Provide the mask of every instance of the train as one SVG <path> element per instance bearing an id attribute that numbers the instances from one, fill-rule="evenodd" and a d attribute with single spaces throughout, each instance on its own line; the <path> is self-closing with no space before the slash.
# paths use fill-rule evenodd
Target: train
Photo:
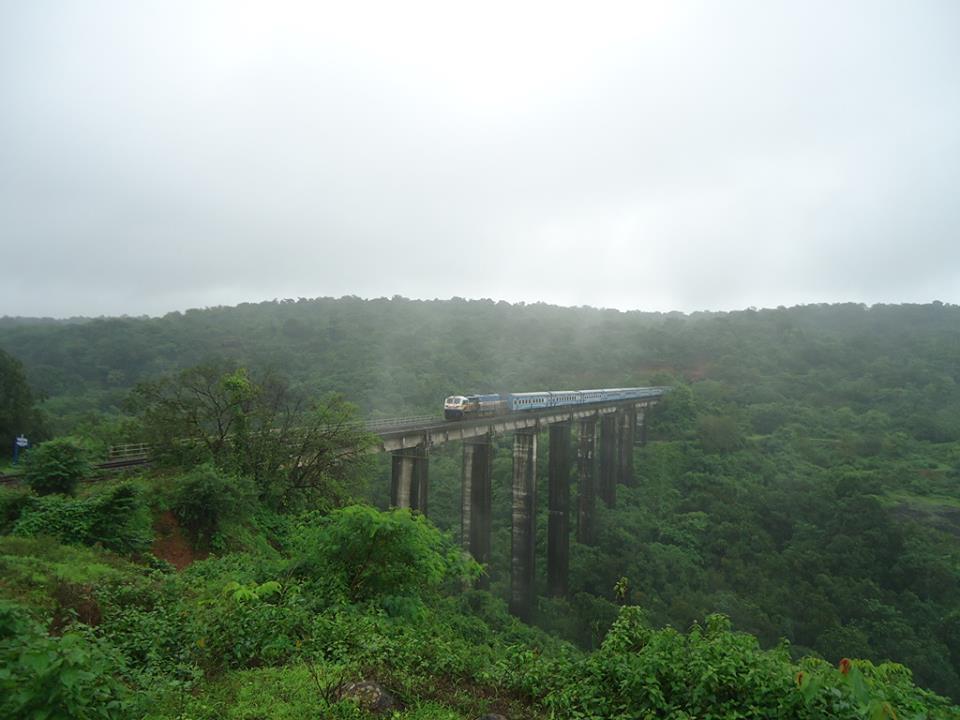
<path id="1" fill-rule="evenodd" d="M 528 392 L 499 394 L 453 395 L 444 399 L 444 417 L 448 420 L 459 420 L 517 412 L 540 410 L 560 407 L 613 402 L 660 396 L 670 389 L 663 387 L 642 387 L 638 388 L 622 388 Z"/>

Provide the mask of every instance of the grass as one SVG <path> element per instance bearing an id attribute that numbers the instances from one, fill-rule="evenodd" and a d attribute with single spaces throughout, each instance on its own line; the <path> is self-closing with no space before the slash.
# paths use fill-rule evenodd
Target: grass
<path id="1" fill-rule="evenodd" d="M 49 538 L 28 538 L 9 536 L 0 536 L 0 596 L 20 603 L 39 615 L 44 615 L 53 610 L 54 602 L 50 589 L 59 582 L 87 585 L 121 582 L 142 574 L 144 569 L 108 552 L 90 548 L 61 545 Z"/>
<path id="2" fill-rule="evenodd" d="M 171 720 L 182 717 L 204 720 L 300 720 L 306 717 L 321 717 L 333 720 L 359 720 L 373 716 L 363 711 L 351 700 L 336 701 L 336 689 L 348 679 L 332 666 L 301 664 L 277 668 L 261 668 L 232 672 L 206 681 L 198 688 L 171 698 L 168 704 L 147 715 L 145 720 Z M 398 720 L 464 720 L 475 715 L 464 715 L 438 702 L 426 701 L 395 709 L 388 717 Z"/>

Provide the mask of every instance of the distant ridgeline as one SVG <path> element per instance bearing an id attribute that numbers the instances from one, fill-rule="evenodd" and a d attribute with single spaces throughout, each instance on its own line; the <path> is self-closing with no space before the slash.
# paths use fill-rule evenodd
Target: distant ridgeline
<path id="1" fill-rule="evenodd" d="M 431 410 L 440 399 L 470 386 L 504 393 L 519 387 L 606 387 L 621 378 L 633 385 L 649 385 L 658 374 L 691 378 L 746 378 L 748 374 L 802 374 L 830 367 L 847 383 L 870 382 L 860 372 L 877 375 L 887 386 L 902 387 L 924 382 L 926 370 L 950 377 L 949 360 L 955 357 L 960 308 L 943 304 L 882 306 L 822 305 L 727 313 L 650 313 L 458 300 L 428 301 L 347 298 L 279 301 L 171 313 L 161 318 L 52 319 L 0 318 L 0 347 L 24 363 L 33 388 L 45 397 L 58 417 L 120 407 L 125 391 L 138 382 L 213 359 L 228 358 L 243 366 L 276 370 L 313 392 L 343 392 L 367 414 Z M 890 401 L 845 389 L 846 397 L 833 396 L 832 401 Z M 918 428 L 929 436 L 944 434 L 936 416 Z M 785 390 L 790 397 L 808 390 L 802 384 Z M 896 413 L 910 428 L 917 428 L 912 418 Z"/>

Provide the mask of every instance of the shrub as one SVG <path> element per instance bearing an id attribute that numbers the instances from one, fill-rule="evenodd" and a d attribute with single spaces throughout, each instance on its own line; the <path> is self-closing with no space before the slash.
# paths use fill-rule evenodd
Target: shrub
<path id="1" fill-rule="evenodd" d="M 172 491 L 170 502 L 173 513 L 189 533 L 196 546 L 208 547 L 224 522 L 241 518 L 252 508 L 253 487 L 245 478 L 225 474 L 211 464 L 204 464 L 177 480 Z"/>
<path id="2" fill-rule="evenodd" d="M 59 438 L 43 443 L 27 453 L 24 460 L 24 477 L 37 495 L 63 494 L 73 496 L 77 483 L 92 472 L 91 458 L 92 453 L 86 446 L 71 438 Z"/>
<path id="3" fill-rule="evenodd" d="M 29 618 L 25 610 L 11 603 L 0 602 L 0 673 L 0 718 L 58 718 L 84 720 L 111 720 L 129 717 L 129 692 L 113 676 L 121 662 L 103 642 L 88 639 L 82 632 L 70 631 L 57 638 L 47 635 L 41 626 Z"/>
<path id="4" fill-rule="evenodd" d="M 33 498 L 13 527 L 12 534 L 28 537 L 43 535 L 49 536 L 65 544 L 86 544 L 90 534 L 92 520 L 88 501 L 79 501 L 56 497 L 45 497 L 41 498 Z"/>
<path id="5" fill-rule="evenodd" d="M 149 514 L 143 501 L 141 490 L 132 484 L 124 483 L 92 497 L 79 500 L 60 497 L 31 498 L 13 527 L 13 534 L 24 536 L 48 535 L 68 544 L 101 545 L 106 548 L 120 553 L 139 552 L 147 550 L 152 542 L 152 533 Z"/>
<path id="6" fill-rule="evenodd" d="M 104 547 L 121 553 L 146 551 L 150 547 L 153 537 L 150 514 L 143 497 L 142 489 L 130 483 L 123 483 L 88 500 L 92 519 L 88 544 L 100 544 Z"/>
<path id="7" fill-rule="evenodd" d="M 209 669 L 253 667 L 283 663 L 296 653 L 301 644 L 299 640 L 306 635 L 312 617 L 297 585 L 283 586 L 275 581 L 242 584 L 232 580 L 224 586 L 218 597 L 200 602 L 191 630 L 196 635 L 194 642 L 200 664 Z"/>
<path id="8" fill-rule="evenodd" d="M 29 505 L 31 498 L 31 494 L 24 490 L 18 490 L 1 488 L 0 491 L 0 534 L 5 534 L 9 533 L 25 508 Z"/>
<path id="9" fill-rule="evenodd" d="M 295 575 L 315 579 L 323 578 L 334 583 L 345 596 L 355 603 L 375 599 L 382 602 L 389 597 L 391 606 L 398 607 L 395 597 L 418 597 L 437 588 L 445 579 L 476 577 L 480 568 L 421 515 L 405 510 L 382 512 L 368 506 L 355 505 L 340 509 L 325 516 L 309 515 L 291 539 L 292 556 L 298 558 L 290 571 Z"/>
<path id="10" fill-rule="evenodd" d="M 957 716 L 947 700 L 913 686 L 909 673 L 901 666 L 843 659 L 837 669 L 822 660 L 804 659 L 799 666 L 791 661 L 785 645 L 769 651 L 761 650 L 754 636 L 731 631 L 729 620 L 723 615 L 709 615 L 703 627 L 696 623 L 686 636 L 669 627 L 659 630 L 651 629 L 641 608 L 624 606 L 600 649 L 567 673 L 573 679 L 552 690 L 545 702 L 557 717 L 700 717 L 775 718 L 805 720 L 828 717 L 846 720 L 905 717 L 944 718 Z"/>

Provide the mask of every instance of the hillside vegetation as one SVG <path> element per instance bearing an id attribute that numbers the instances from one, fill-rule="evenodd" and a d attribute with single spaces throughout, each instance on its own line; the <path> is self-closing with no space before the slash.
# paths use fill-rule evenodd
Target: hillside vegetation
<path id="1" fill-rule="evenodd" d="M 0 320 L 5 387 L 17 387 L 18 404 L 0 404 L 0 430 L 9 433 L 29 421 L 35 438 L 72 433 L 93 456 L 111 442 L 148 439 L 164 449 L 155 468 L 126 482 L 81 483 L 73 498 L 42 481 L 1 494 L 0 655 L 12 670 L 0 683 L 27 703 L 59 702 L 77 717 L 362 717 L 354 701 L 341 698 L 345 684 L 374 680 L 390 690 L 401 717 L 458 718 L 499 711 L 510 717 L 957 717 L 958 709 L 922 687 L 960 699 L 960 313 L 955 306 L 816 306 L 732 313 L 658 314 L 456 300 L 428 302 L 347 298 L 273 303 L 175 313 L 161 318 L 58 321 Z M 619 487 L 616 507 L 598 507 L 599 538 L 594 547 L 573 543 L 569 598 L 541 598 L 534 627 L 520 625 L 503 611 L 509 580 L 510 438 L 500 438 L 494 465 L 494 538 L 490 593 L 465 589 L 480 570 L 459 553 L 459 447 L 440 447 L 431 455 L 431 518 L 355 504 L 363 500 L 386 509 L 388 468 L 362 454 L 363 434 L 294 437 L 318 459 L 356 447 L 349 463 L 318 463 L 297 474 L 262 434 L 295 418 L 329 428 L 330 418 L 434 412 L 448 393 L 622 386 L 673 384 L 673 393 L 649 418 L 650 443 L 635 450 L 636 483 Z M 214 388 L 233 429 L 219 438 L 170 409 L 182 406 L 183 388 Z M 545 557 L 546 511 L 541 506 L 538 554 Z M 538 463 L 544 499 L 547 462 Z"/>

